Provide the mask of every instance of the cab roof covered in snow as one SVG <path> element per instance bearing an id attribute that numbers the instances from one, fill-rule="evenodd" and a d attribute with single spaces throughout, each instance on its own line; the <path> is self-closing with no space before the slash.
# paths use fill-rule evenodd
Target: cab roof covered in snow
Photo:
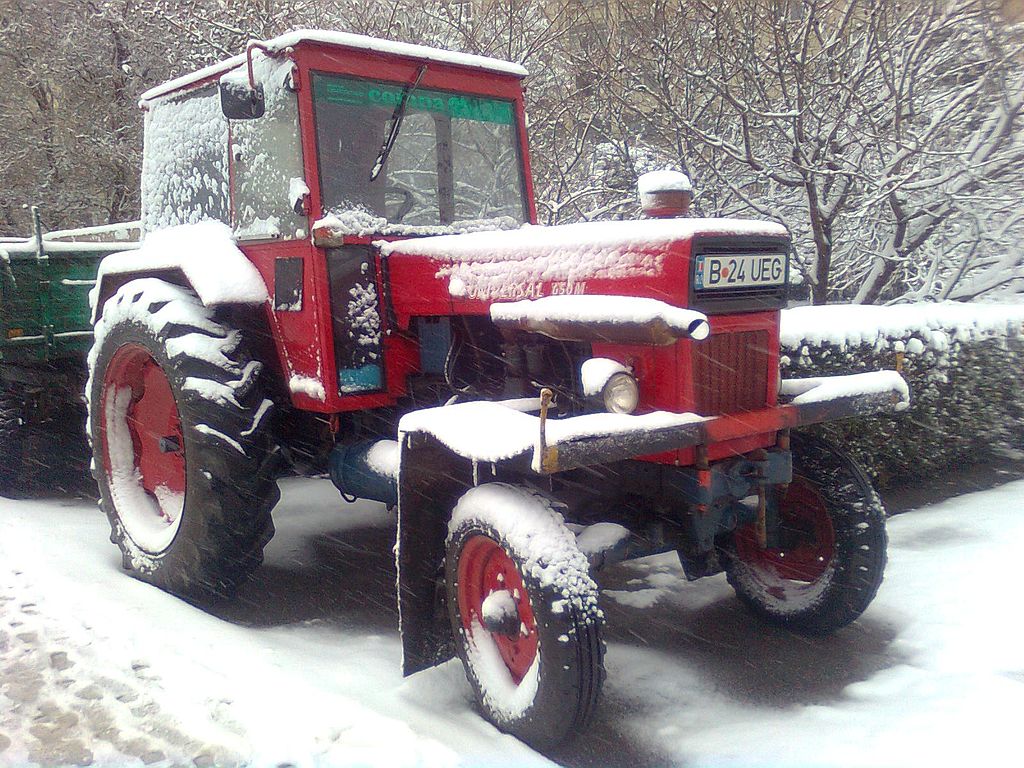
<path id="1" fill-rule="evenodd" d="M 321 30 L 299 29 L 259 43 L 261 47 L 273 54 L 303 43 L 309 43 L 410 58 L 416 60 L 480 70 L 523 78 L 528 73 L 521 65 L 512 62 L 481 56 L 450 51 L 419 45 L 379 39 L 350 33 Z M 247 55 L 241 54 L 166 82 L 145 91 L 139 99 L 143 103 L 205 81 L 245 64 Z"/>

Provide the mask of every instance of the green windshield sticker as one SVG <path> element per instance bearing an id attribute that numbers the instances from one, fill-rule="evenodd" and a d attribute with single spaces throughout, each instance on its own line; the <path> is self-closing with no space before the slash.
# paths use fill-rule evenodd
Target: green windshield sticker
<path id="1" fill-rule="evenodd" d="M 417 89 L 410 94 L 407 110 L 445 115 L 452 118 L 509 125 L 513 124 L 513 107 L 511 102 L 474 96 Z M 370 81 L 333 77 L 314 76 L 314 98 L 318 101 L 334 104 L 365 107 L 377 107 L 393 110 L 402 98 L 403 87 Z"/>

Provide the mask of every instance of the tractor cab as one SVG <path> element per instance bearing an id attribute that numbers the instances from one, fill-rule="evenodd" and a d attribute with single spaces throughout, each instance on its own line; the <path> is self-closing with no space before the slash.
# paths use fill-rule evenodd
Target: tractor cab
<path id="1" fill-rule="evenodd" d="M 295 407 L 329 414 L 386 405 L 404 393 L 405 380 L 416 353 L 404 338 L 389 338 L 385 266 L 372 244 L 375 240 L 512 228 L 536 221 L 526 145 L 521 66 L 508 62 L 342 33 L 299 31 L 249 46 L 245 54 L 147 91 L 142 98 L 146 121 L 143 179 L 143 225 L 149 231 L 211 219 L 223 222 L 268 285 L 282 380 Z M 428 288 L 421 299 L 435 302 Z M 447 305 L 430 311 L 448 314 Z"/>

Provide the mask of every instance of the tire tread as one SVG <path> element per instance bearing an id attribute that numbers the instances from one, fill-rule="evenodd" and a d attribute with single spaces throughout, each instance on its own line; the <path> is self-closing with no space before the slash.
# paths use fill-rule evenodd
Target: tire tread
<path id="1" fill-rule="evenodd" d="M 171 592 L 191 598 L 229 596 L 263 561 L 263 548 L 273 534 L 271 511 L 280 496 L 274 473 L 276 452 L 266 414 L 256 423 L 255 417 L 264 400 L 262 387 L 255 381 L 244 391 L 232 387 L 234 398 L 213 401 L 181 385 L 189 377 L 206 379 L 230 388 L 251 360 L 243 342 L 222 348 L 233 370 L 226 369 L 183 351 L 168 359 L 166 343 L 187 334 L 198 334 L 213 340 L 226 339 L 231 331 L 212 309 L 203 307 L 190 291 L 149 279 L 126 284 L 110 300 L 119 305 L 118 320 L 98 337 L 91 357 L 98 362 L 89 386 L 91 434 L 94 450 L 99 450 L 103 377 L 102 371 L 120 344 L 129 342 L 145 345 L 164 367 L 174 392 L 186 437 L 186 501 L 182 528 L 168 549 L 153 558 L 153 568 L 139 568 L 140 552 L 122 527 L 105 481 L 105 472 L 97 465 L 93 472 L 100 489 L 100 504 L 110 521 L 113 541 L 121 548 L 125 568 L 138 577 Z M 149 319 L 157 312 L 164 312 L 177 301 L 186 304 L 197 322 L 174 320 L 157 327 Z M 242 452 L 215 435 L 205 434 L 194 428 L 201 423 L 223 434 L 242 447 Z"/>

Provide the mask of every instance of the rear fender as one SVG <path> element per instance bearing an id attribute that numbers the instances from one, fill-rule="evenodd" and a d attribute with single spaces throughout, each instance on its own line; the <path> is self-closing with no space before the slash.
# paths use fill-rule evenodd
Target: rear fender
<path id="1" fill-rule="evenodd" d="M 223 312 L 229 319 L 230 326 L 244 331 L 256 359 L 264 361 L 264 378 L 267 386 L 281 399 L 290 397 L 285 374 L 287 367 L 280 358 L 273 342 L 274 337 L 269 324 L 269 305 L 262 307 L 248 295 L 234 296 L 226 292 L 222 286 L 215 292 L 202 280 L 191 280 L 188 272 L 180 267 L 121 269 L 106 269 L 102 265 L 95 286 L 90 293 L 93 326 L 101 318 L 105 302 L 122 287 L 133 280 L 145 278 L 155 278 L 192 290 L 206 306 L 222 308 Z M 251 263 L 243 258 L 245 266 L 254 269 Z M 235 265 L 230 265 L 225 269 L 232 269 Z"/>
<path id="2" fill-rule="evenodd" d="M 100 319 L 105 302 L 123 286 L 134 279 L 147 278 L 151 277 L 160 279 L 173 284 L 188 288 L 192 286 L 185 275 L 180 269 L 164 269 L 162 270 L 144 270 L 104 273 L 98 275 L 96 284 L 89 296 L 91 312 L 91 321 L 93 325 Z"/>
<path id="3" fill-rule="evenodd" d="M 97 321 L 102 312 L 104 302 L 122 286 L 135 278 L 155 277 L 192 289 L 206 307 L 226 305 L 259 305 L 269 302 L 267 287 L 258 270 L 230 239 L 230 230 L 214 222 L 203 222 L 214 226 L 209 228 L 209 251 L 180 236 L 180 228 L 159 231 L 149 236 L 158 242 L 150 248 L 148 239 L 139 250 L 114 253 L 104 258 L 99 265 L 96 285 L 90 295 L 93 324 Z"/>

